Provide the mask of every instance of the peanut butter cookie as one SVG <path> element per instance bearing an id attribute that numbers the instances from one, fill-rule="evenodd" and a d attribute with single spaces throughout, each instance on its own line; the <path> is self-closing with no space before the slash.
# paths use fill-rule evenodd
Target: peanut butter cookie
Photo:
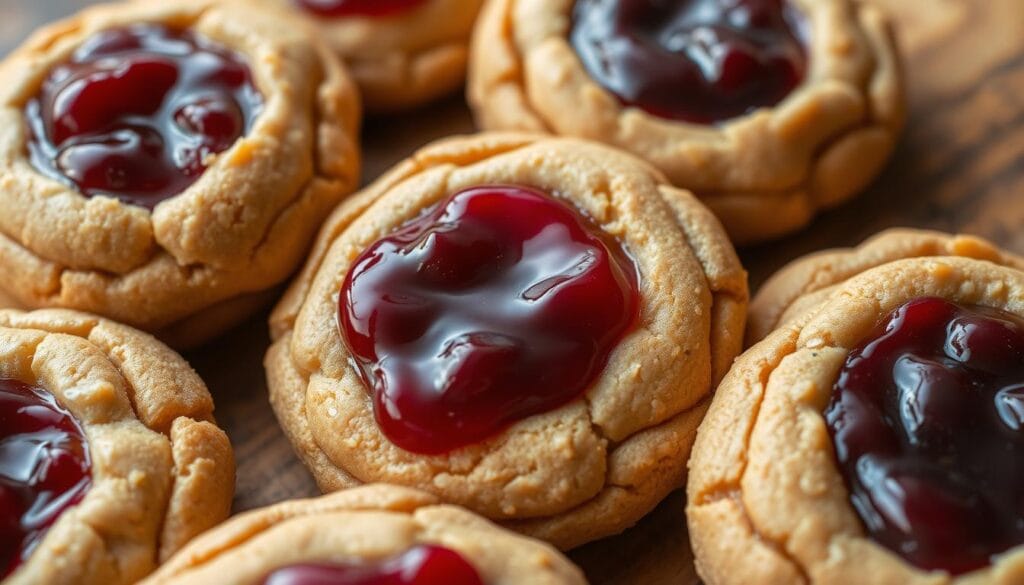
<path id="1" fill-rule="evenodd" d="M 213 402 L 203 383 L 182 358 L 149 335 L 100 318 L 65 310 L 43 310 L 27 313 L 3 309 L 0 313 L 0 579 L 5 585 L 52 584 L 131 584 L 142 578 L 194 536 L 223 520 L 229 514 L 234 487 L 234 462 L 228 438 L 213 422 Z"/>
<path id="2" fill-rule="evenodd" d="M 1019 464 L 1024 448 L 1024 272 L 986 260 L 950 255 L 900 259 L 837 280 L 830 293 L 801 310 L 739 358 L 720 386 L 696 440 L 690 465 L 687 517 L 699 572 L 709 585 L 757 583 L 862 583 L 899 584 L 1010 584 L 1024 580 L 1024 516 L 1018 503 L 1024 480 Z M 972 240 L 923 234 L 919 243 L 929 240 L 936 250 L 982 250 L 988 247 Z M 997 259 L 1010 257 L 989 248 L 990 253 L 975 254 Z M 858 260 L 836 263 L 851 269 Z"/>
<path id="3" fill-rule="evenodd" d="M 751 303 L 746 342 L 751 345 L 764 338 L 774 330 L 808 308 L 818 304 L 844 281 L 871 268 L 900 259 L 939 256 L 955 256 L 979 259 L 1024 270 L 1024 259 L 999 249 L 989 242 L 971 235 L 949 235 L 941 232 L 901 228 L 882 231 L 855 248 L 820 251 L 795 260 L 774 274 L 761 288 Z"/>
<path id="4" fill-rule="evenodd" d="M 583 574 L 551 546 L 509 532 L 463 509 L 442 504 L 436 497 L 411 489 L 374 484 L 309 500 L 291 501 L 241 515 L 192 542 L 148 580 L 145 585 L 195 584 L 238 585 L 271 585 L 277 583 L 401 583 L 405 585 L 517 585 L 527 583 L 541 585 L 585 585 Z"/>
<path id="5" fill-rule="evenodd" d="M 454 92 L 465 82 L 469 40 L 482 0 L 259 0 L 297 11 L 314 20 L 318 29 L 334 50 L 347 64 L 362 93 L 366 109 L 371 112 L 387 112 L 409 109 Z"/>
<path id="6" fill-rule="evenodd" d="M 590 142 L 525 135 L 483 135 L 445 140 L 426 147 L 341 206 L 329 218 L 307 266 L 271 317 L 274 343 L 266 358 L 272 405 L 294 446 L 325 492 L 376 481 L 415 487 L 565 549 L 620 531 L 634 523 L 684 480 L 685 460 L 711 391 L 739 350 L 747 300 L 746 276 L 716 218 L 687 192 L 671 187 L 657 171 L 629 155 Z"/>
<path id="7" fill-rule="evenodd" d="M 746 244 L 780 236 L 806 225 L 818 210 L 839 204 L 863 189 L 878 174 L 892 152 L 905 118 L 903 78 L 895 45 L 885 18 L 876 7 L 850 0 L 670 0 L 488 0 L 475 30 L 471 51 L 469 98 L 480 125 L 486 129 L 528 130 L 586 138 L 608 143 L 643 157 L 664 172 L 675 186 L 693 191 L 720 218 L 735 243 Z"/>
<path id="8" fill-rule="evenodd" d="M 253 9 L 233 1 L 188 0 L 181 2 L 136 2 L 99 6 L 39 31 L 0 65 L 0 213 L 0 265 L 7 275 L 0 287 L 23 308 L 61 307 L 89 311 L 153 332 L 177 346 L 194 345 L 226 329 L 269 299 L 271 289 L 299 266 L 323 216 L 358 184 L 358 97 L 340 62 L 301 22 L 274 11 Z"/>

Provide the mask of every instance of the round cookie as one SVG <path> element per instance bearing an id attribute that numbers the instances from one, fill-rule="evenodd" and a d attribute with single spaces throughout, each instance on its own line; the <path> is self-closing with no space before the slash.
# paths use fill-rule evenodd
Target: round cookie
<path id="1" fill-rule="evenodd" d="M 865 445 L 889 450 L 893 427 L 914 437 L 924 426 L 908 427 L 916 417 L 895 416 L 878 429 L 864 433 L 866 427 L 853 427 L 859 415 L 842 408 L 856 384 L 868 381 L 873 389 L 892 382 L 902 389 L 897 404 L 912 405 L 907 397 L 917 396 L 928 417 L 913 424 L 933 425 L 934 405 L 926 402 L 946 375 L 959 376 L 971 362 L 906 354 L 912 360 L 934 359 L 917 387 L 890 365 L 884 378 L 857 378 L 854 370 L 886 357 L 902 327 L 913 341 L 926 334 L 918 313 L 910 322 L 909 307 L 931 304 L 983 307 L 971 320 L 995 315 L 1000 319 L 1019 320 L 1024 314 L 1024 272 L 984 260 L 951 256 L 898 259 L 837 281 L 832 293 L 790 318 L 770 335 L 743 354 L 723 381 L 699 431 L 690 463 L 687 518 L 699 573 L 709 585 L 736 583 L 856 583 L 865 579 L 884 584 L 961 584 L 1015 583 L 1024 576 L 1024 551 L 1018 545 L 992 555 L 990 564 L 966 572 L 924 568 L 902 557 L 916 555 L 917 546 L 892 549 L 873 536 L 893 518 L 903 519 L 902 535 L 936 537 L 932 545 L 965 535 L 966 524 L 946 524 L 945 501 L 923 500 L 929 482 L 942 482 L 959 475 L 957 468 L 938 475 L 893 500 L 865 499 L 864 491 L 851 491 L 844 466 Z M 868 471 L 922 473 L 943 462 L 940 458 L 915 462 L 908 468 L 895 459 L 876 469 L 871 459 L 859 459 Z M 953 384 L 967 404 L 960 412 L 986 408 L 981 397 Z M 939 449 L 934 437 L 926 440 L 902 439 L 904 451 Z M 897 476 L 883 475 L 882 487 L 906 486 Z M 942 534 L 919 532 L 930 519 L 936 520 Z M 975 427 L 941 430 L 946 432 L 978 433 Z M 941 323 L 938 331 L 944 339 L 951 330 Z M 1015 325 L 1018 336 L 1024 326 Z"/>
<path id="2" fill-rule="evenodd" d="M 339 61 L 301 22 L 286 15 L 229 1 L 191 0 L 173 3 L 137 2 L 97 6 L 39 31 L 0 64 L 0 208 L 0 265 L 8 276 L 0 286 L 22 308 L 63 307 L 102 315 L 156 334 L 177 347 L 196 345 L 227 329 L 268 301 L 275 287 L 299 266 L 323 216 L 358 184 L 358 95 Z"/>
<path id="3" fill-rule="evenodd" d="M 736 244 L 747 244 L 778 237 L 805 226 L 819 210 L 839 204 L 865 188 L 890 157 L 905 119 L 903 75 L 887 21 L 876 7 L 850 0 L 789 0 L 790 10 L 759 17 L 780 23 L 787 38 L 801 41 L 806 55 L 791 55 L 799 83 L 776 104 L 774 99 L 718 121 L 683 121 L 633 101 L 649 99 L 641 80 L 634 83 L 629 77 L 648 64 L 670 90 L 662 88 L 671 103 L 712 84 L 718 91 L 745 96 L 750 92 L 737 77 L 761 69 L 769 83 L 779 76 L 773 47 L 762 48 L 766 55 L 751 54 L 746 46 L 764 34 L 759 29 L 751 33 L 735 23 L 754 22 L 748 12 L 767 6 L 783 6 L 782 2 L 695 0 L 659 3 L 630 0 L 603 2 L 563 0 L 489 0 L 473 34 L 468 95 L 479 124 L 486 129 L 530 130 L 597 140 L 627 150 L 655 164 L 676 186 L 693 191 L 720 219 Z M 731 41 L 741 48 L 732 65 L 716 50 Z M 643 20 L 644 10 L 676 10 L 680 13 Z M 640 95 L 629 100 L 611 91 L 612 82 Z M 612 40 L 606 35 L 633 25 L 640 31 Z M 683 54 L 693 61 L 689 70 L 674 73 L 669 68 L 683 62 Z M 609 67 L 605 81 L 596 80 L 593 67 Z M 719 14 L 730 22 L 704 23 L 707 14 Z M 578 47 L 595 53 L 586 66 Z M 638 46 L 654 55 L 623 53 Z M 713 105 L 724 101 L 713 92 L 705 101 Z M 682 29 L 647 30 L 647 26 L 678 26 Z M 707 52 L 707 63 L 697 58 Z M 708 74 L 707 67 L 722 69 Z"/>
<path id="4" fill-rule="evenodd" d="M 194 541 L 143 583 L 150 585 L 182 583 L 205 584 L 257 585 L 276 570 L 306 563 L 372 564 L 384 560 L 397 558 L 415 547 L 432 546 L 454 552 L 473 568 L 482 582 L 491 585 L 534 583 L 541 585 L 582 585 L 586 582 L 581 572 L 549 545 L 513 534 L 461 508 L 441 504 L 437 498 L 419 491 L 387 485 L 370 485 L 340 492 L 315 499 L 290 501 L 240 515 Z"/>
<path id="5" fill-rule="evenodd" d="M 332 48 L 346 63 L 361 91 L 365 108 L 370 112 L 379 113 L 410 109 L 454 92 L 464 84 L 469 52 L 469 37 L 483 0 L 394 0 L 383 2 L 376 0 L 259 0 L 297 11 L 314 20 L 318 29 Z"/>
<path id="6" fill-rule="evenodd" d="M 661 175 L 635 158 L 593 143 L 528 135 L 485 134 L 440 141 L 423 149 L 337 209 L 326 223 L 309 262 L 270 318 L 274 342 L 266 357 L 271 402 L 285 432 L 325 492 L 377 481 L 419 488 L 519 531 L 567 549 L 630 527 L 684 480 L 686 456 L 712 390 L 740 348 L 747 299 L 746 276 L 719 223 L 690 194 L 667 185 Z M 605 367 L 571 400 L 520 417 L 486 438 L 444 452 L 416 453 L 396 447 L 377 422 L 391 411 L 377 408 L 358 365 L 339 330 L 339 294 L 357 257 L 382 238 L 409 229 L 449 197 L 481 185 L 518 185 L 552 194 L 563 210 L 573 208 L 591 223 L 590 231 L 622 247 L 637 271 L 637 318 L 609 353 Z M 559 367 L 524 366 L 508 374 L 566 370 Z M 421 363 L 448 362 L 452 352 L 435 348 L 443 354 Z M 484 378 L 474 378 L 467 387 L 489 387 Z M 486 305 L 488 316 L 505 310 L 499 305 Z M 455 307 L 462 311 L 477 302 L 466 300 Z M 505 210 L 506 217 L 531 216 Z M 441 373 L 443 384 L 455 375 Z"/>
<path id="7" fill-rule="evenodd" d="M 0 316 L 0 402 L 4 424 L 0 432 L 5 447 L 0 454 L 0 536 L 4 544 L 4 556 L 0 558 L 0 577 L 6 585 L 37 583 L 68 584 L 130 584 L 142 578 L 192 538 L 228 517 L 234 489 L 234 461 L 228 438 L 213 422 L 213 402 L 204 384 L 183 359 L 149 335 L 95 316 L 64 310 L 43 310 L 27 313 L 4 309 Z M 13 472 L 22 469 L 30 452 L 34 471 L 28 476 Z M 21 509 L 21 526 L 10 524 Z M 31 452 L 18 449 L 35 444 Z"/>
<path id="8" fill-rule="evenodd" d="M 768 336 L 771 332 L 808 308 L 818 304 L 844 281 L 871 268 L 900 259 L 939 256 L 955 256 L 979 259 L 1019 269 L 1024 269 L 1024 259 L 999 249 L 989 242 L 972 235 L 952 235 L 934 231 L 900 228 L 894 228 L 877 234 L 855 248 L 820 251 L 795 260 L 775 273 L 760 289 L 751 302 L 747 330 L 747 344 L 752 345 Z"/>

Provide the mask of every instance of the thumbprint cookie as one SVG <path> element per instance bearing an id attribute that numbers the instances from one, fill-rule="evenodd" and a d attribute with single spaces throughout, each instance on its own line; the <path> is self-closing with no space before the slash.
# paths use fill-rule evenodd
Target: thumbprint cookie
<path id="1" fill-rule="evenodd" d="M 568 548 L 626 529 L 683 482 L 692 437 L 714 387 L 740 348 L 746 305 L 746 276 L 716 218 L 690 195 L 668 184 L 657 171 L 628 155 L 576 139 L 506 134 L 486 134 L 442 140 L 424 149 L 340 206 L 327 221 L 308 264 L 271 317 L 273 343 L 266 358 L 271 403 L 298 453 L 325 492 L 376 482 L 419 488 L 524 533 Z"/>
<path id="2" fill-rule="evenodd" d="M 712 389 L 741 347 L 747 300 L 746 276 L 718 220 L 687 192 L 671 187 L 657 171 L 629 155 L 590 142 L 525 135 L 483 135 L 445 140 L 426 147 L 342 205 L 329 217 L 306 267 L 272 315 L 273 344 L 266 357 L 271 401 L 288 437 L 325 492 L 378 481 L 417 488 L 564 549 L 621 531 L 635 522 L 684 481 L 685 461 Z"/>
<path id="3" fill-rule="evenodd" d="M 999 249 L 991 243 L 972 235 L 952 235 L 934 231 L 903 228 L 894 228 L 879 233 L 855 248 L 826 250 L 810 254 L 794 261 L 777 272 L 761 287 L 751 303 L 748 319 L 747 340 L 749 346 L 764 338 L 775 329 L 810 307 L 819 303 L 844 281 L 871 268 L 901 259 L 939 256 L 974 258 L 1024 270 L 1024 258 Z"/>
<path id="4" fill-rule="evenodd" d="M 597 140 L 627 150 L 653 163 L 678 187 L 692 190 L 720 218 L 735 243 L 745 244 L 778 237 L 806 225 L 818 210 L 839 204 L 863 189 L 878 174 L 892 152 L 905 118 L 903 79 L 897 51 L 885 17 L 876 7 L 849 0 L 488 0 L 483 10 L 472 41 L 469 97 L 479 124 L 488 130 L 525 130 Z"/>
<path id="5" fill-rule="evenodd" d="M 156 334 L 176 346 L 195 345 L 221 332 L 266 302 L 272 290 L 299 266 L 323 216 L 358 184 L 358 97 L 340 62 L 302 23 L 270 10 L 255 10 L 233 1 L 188 0 L 181 2 L 135 2 L 100 6 L 38 31 L 0 66 L 0 243 L 1 289 L 21 308 L 69 308 L 99 314 Z"/>
<path id="6" fill-rule="evenodd" d="M 1024 509 L 1020 504 L 1024 471 L 1024 272 L 1007 265 L 1009 257 L 976 240 L 920 233 L 918 245 L 907 247 L 905 257 L 873 267 L 865 248 L 835 258 L 836 276 L 831 292 L 795 311 L 782 325 L 741 356 L 719 387 L 696 441 L 690 466 L 687 517 L 699 573 L 709 585 L 794 583 L 1009 584 L 1024 578 Z M 913 256 L 930 246 L 934 255 Z"/>
<path id="7" fill-rule="evenodd" d="M 141 579 L 193 537 L 228 517 L 234 488 L 234 462 L 227 436 L 213 423 L 213 401 L 202 381 L 181 357 L 148 334 L 97 317 L 65 310 L 43 310 L 27 313 L 4 309 L 0 314 L 0 580 L 6 585 L 128 585 Z"/>
<path id="8" fill-rule="evenodd" d="M 582 572 L 550 545 L 509 532 L 462 508 L 442 504 L 438 498 L 419 491 L 387 485 L 368 485 L 309 500 L 290 501 L 243 514 L 194 540 L 142 585 L 522 585 L 586 585 Z"/>

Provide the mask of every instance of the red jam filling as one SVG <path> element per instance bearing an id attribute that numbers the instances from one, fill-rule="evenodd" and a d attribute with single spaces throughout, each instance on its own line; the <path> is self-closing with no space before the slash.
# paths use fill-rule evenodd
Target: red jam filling
<path id="1" fill-rule="evenodd" d="M 385 17 L 413 10 L 426 2 L 426 0 L 294 0 L 298 5 L 311 13 L 324 17 L 350 17 L 354 16 L 373 17 Z"/>
<path id="2" fill-rule="evenodd" d="M 702 124 L 709 124 L 737 117 L 762 107 L 774 106 L 787 96 L 804 79 L 807 63 L 799 16 L 785 0 L 576 0 L 570 40 L 587 71 L 593 79 L 627 105 L 638 107 L 657 117 Z"/>
<path id="3" fill-rule="evenodd" d="M 182 192 L 203 174 L 210 156 L 227 150 L 249 129 L 263 102 L 241 57 L 191 32 L 174 31 L 158 25 L 142 24 L 98 33 L 85 42 L 66 63 L 56 67 L 43 82 L 40 94 L 26 105 L 26 118 L 31 132 L 29 147 L 32 162 L 40 172 L 74 187 L 87 196 L 103 195 L 151 209 L 160 202 Z"/>
<path id="4" fill-rule="evenodd" d="M 265 578 L 262 585 L 484 585 L 477 572 L 470 564 L 454 551 L 436 546 L 426 545 L 414 548 L 401 555 L 377 564 L 312 564 L 294 565 L 277 570 Z"/>
<path id="5" fill-rule="evenodd" d="M 441 454 L 486 439 L 518 420 L 555 409 L 581 396 L 605 367 L 610 353 L 639 316 L 637 270 L 620 246 L 569 206 L 547 195 L 525 187 L 485 186 L 461 191 L 371 246 L 354 262 L 339 296 L 341 333 L 372 392 L 377 420 L 384 434 L 396 445 L 413 453 Z"/>
<path id="6" fill-rule="evenodd" d="M 839 465 L 850 490 L 851 499 L 871 538 L 919 568 L 960 574 L 989 565 L 995 555 L 1024 542 L 1024 323 L 1014 315 L 988 308 L 959 306 L 940 299 L 925 298 L 908 302 L 886 318 L 868 340 L 852 352 L 842 370 L 826 414 Z"/>
<path id="7" fill-rule="evenodd" d="M 49 528 L 65 510 L 81 501 L 91 484 L 90 461 L 84 433 L 70 413 L 61 407 L 50 393 L 11 379 L 0 379 L 0 579 L 11 573 L 27 558 Z"/>

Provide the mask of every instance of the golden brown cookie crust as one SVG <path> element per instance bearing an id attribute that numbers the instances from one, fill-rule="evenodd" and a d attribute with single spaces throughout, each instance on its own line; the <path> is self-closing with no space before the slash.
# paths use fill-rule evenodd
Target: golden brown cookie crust
<path id="1" fill-rule="evenodd" d="M 684 480 L 685 460 L 711 390 L 739 351 L 747 301 L 746 276 L 724 232 L 710 212 L 688 193 L 668 186 L 661 175 L 635 158 L 597 144 L 529 135 L 488 134 L 444 140 L 425 148 L 340 206 L 326 223 L 309 262 L 271 317 L 274 342 L 266 358 L 271 401 L 287 435 L 325 492 L 364 483 L 384 482 L 416 487 L 565 549 L 628 528 Z M 482 184 L 526 184 L 568 199 L 634 254 L 642 281 L 641 322 L 611 354 L 608 367 L 585 397 L 557 410 L 525 419 L 493 439 L 441 456 L 422 456 L 399 450 L 384 437 L 375 422 L 370 397 L 352 366 L 336 325 L 336 296 L 352 260 L 365 248 L 429 206 L 462 189 Z"/>
<path id="2" fill-rule="evenodd" d="M 217 303 L 183 319 L 153 332 L 156 337 L 168 345 L 180 351 L 192 350 L 223 332 L 228 331 L 244 322 L 253 314 L 269 306 L 279 298 L 283 287 L 278 286 L 268 290 L 244 295 Z M 0 288 L 0 309 L 6 308 L 28 310 L 25 306 L 17 300 L 8 296 Z"/>
<path id="3" fill-rule="evenodd" d="M 806 225 L 817 211 L 841 203 L 866 187 L 886 163 L 905 122 L 903 76 L 892 35 L 884 16 L 877 8 L 849 0 L 790 0 L 809 18 L 811 68 L 804 83 L 777 107 L 758 111 L 715 127 L 663 120 L 636 108 L 626 107 L 589 77 L 567 39 L 573 0 L 488 0 L 482 12 L 472 40 L 468 96 L 479 124 L 486 129 L 525 130 L 586 138 L 614 145 L 651 161 L 677 186 L 693 191 L 719 217 L 736 244 L 746 244 L 780 236 Z"/>
<path id="4" fill-rule="evenodd" d="M 23 307 L 64 307 L 100 314 L 151 332 L 167 328 L 216 305 L 266 290 L 284 279 L 299 265 L 322 217 L 358 183 L 358 97 L 340 62 L 302 23 L 276 11 L 243 7 L 234 0 L 185 0 L 181 2 L 136 2 L 99 6 L 41 30 L 0 64 L 0 197 L 0 263 L 7 275 L 0 286 Z M 45 75 L 86 39 L 100 30 L 142 21 L 191 28 L 245 56 L 265 103 L 251 130 L 230 149 L 216 156 L 202 177 L 178 196 L 160 203 L 153 212 L 103 197 L 86 198 L 76 191 L 37 172 L 27 159 L 23 105 L 36 93 Z"/>
<path id="5" fill-rule="evenodd" d="M 133 583 L 147 574 L 190 539 L 228 517 L 234 490 L 234 461 L 228 437 L 213 423 L 213 402 L 203 382 L 181 357 L 151 336 L 125 326 L 93 316 L 65 310 L 44 310 L 28 313 L 0 309 L 0 377 L 14 379 L 49 390 L 83 427 L 92 457 L 92 485 L 81 503 L 66 511 L 48 531 L 28 560 L 4 581 L 5 585 L 52 584 L 112 585 Z"/>
<path id="6" fill-rule="evenodd" d="M 963 304 L 993 307 L 1024 316 L 1024 272 L 985 261 L 960 257 L 932 257 L 900 260 L 870 269 L 839 284 L 827 299 L 786 324 L 742 355 L 720 386 L 696 440 L 690 465 L 687 516 L 698 571 L 709 585 L 760 583 L 765 585 L 863 583 L 869 574 L 871 583 L 898 585 L 937 584 L 979 585 L 1020 583 L 1024 576 L 1024 550 L 1017 548 L 999 556 L 992 567 L 953 579 L 944 573 L 927 573 L 913 567 L 865 537 L 842 478 L 835 466 L 832 442 L 822 414 L 840 370 L 849 353 L 884 316 L 911 299 L 933 295 Z"/>
<path id="7" fill-rule="evenodd" d="M 881 232 L 854 248 L 820 251 L 795 260 L 774 274 L 761 288 L 751 302 L 746 341 L 749 346 L 758 342 L 779 326 L 791 320 L 807 308 L 817 305 L 838 285 L 847 279 L 871 268 L 900 259 L 936 256 L 953 256 L 973 258 L 1024 270 L 1024 259 L 999 249 L 990 242 L 972 235 L 953 235 L 935 231 L 898 228 Z"/>
<path id="8" fill-rule="evenodd" d="M 296 11 L 315 21 L 317 28 L 333 49 L 345 62 L 362 93 L 364 104 L 368 112 L 379 113 L 407 110 L 455 92 L 465 82 L 471 31 L 483 0 L 428 0 L 422 5 L 407 12 L 387 17 L 353 17 L 335 18 L 319 17 L 296 6 L 294 0 L 258 0 Z"/>
<path id="9" fill-rule="evenodd" d="M 458 553 L 476 568 L 484 582 L 493 585 L 585 585 L 586 581 L 579 569 L 549 545 L 511 533 L 463 509 L 443 504 L 436 497 L 411 489 L 385 485 L 370 485 L 339 492 L 315 499 L 290 501 L 241 515 L 195 540 L 145 581 L 144 585 L 252 585 L 277 568 L 307 562 L 370 560 L 392 557 L 418 545 L 432 544 L 448 548 Z"/>

